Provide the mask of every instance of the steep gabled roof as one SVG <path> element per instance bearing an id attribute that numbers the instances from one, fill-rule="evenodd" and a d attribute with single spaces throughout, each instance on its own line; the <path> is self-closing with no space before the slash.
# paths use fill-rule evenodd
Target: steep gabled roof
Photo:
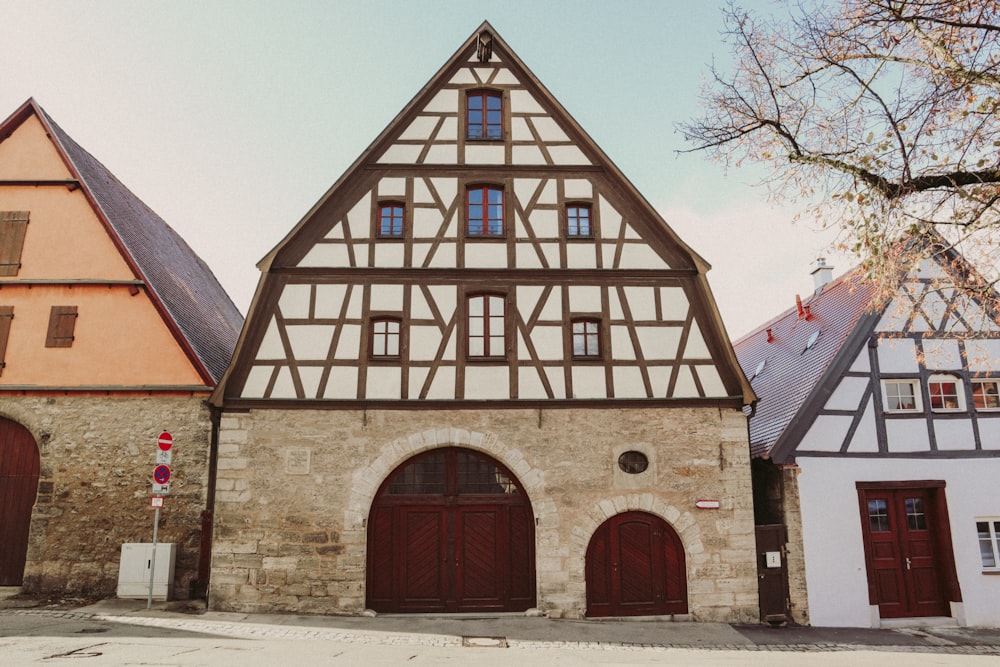
<path id="1" fill-rule="evenodd" d="M 741 366 L 759 398 L 754 415 L 750 420 L 751 455 L 755 457 L 770 457 L 798 416 L 807 400 L 821 384 L 824 377 L 839 354 L 855 340 L 854 332 L 867 333 L 876 316 L 867 311 L 875 289 L 863 280 L 857 271 L 852 271 L 825 285 L 822 290 L 802 301 L 802 314 L 796 306 L 762 325 L 733 344 Z M 807 351 L 808 341 L 818 330 L 819 336 Z M 763 368 L 755 373 L 763 361 Z"/>
<path id="2" fill-rule="evenodd" d="M 243 320 L 241 315 L 210 269 L 172 228 L 125 186 L 103 165 L 65 133 L 32 98 L 0 125 L 0 142 L 34 114 L 43 125 L 67 167 L 77 180 L 98 217 L 138 278 L 145 282 L 152 301 L 208 386 L 216 384 L 223 374 L 231 357 Z"/>

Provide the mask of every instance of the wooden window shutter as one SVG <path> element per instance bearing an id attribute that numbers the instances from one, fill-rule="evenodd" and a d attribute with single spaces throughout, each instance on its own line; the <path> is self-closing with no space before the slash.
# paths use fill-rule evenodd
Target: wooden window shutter
<path id="1" fill-rule="evenodd" d="M 5 358 L 8 339 L 10 330 L 11 322 L 13 318 L 13 306 L 0 306 L 0 375 L 6 365 Z"/>
<path id="2" fill-rule="evenodd" d="M 29 215 L 29 211 L 0 211 L 0 276 L 12 276 L 17 275 L 21 264 L 21 256 Z"/>
<path id="3" fill-rule="evenodd" d="M 77 314 L 77 306 L 52 306 L 46 342 L 46 347 L 71 347 L 74 339 L 74 333 Z"/>

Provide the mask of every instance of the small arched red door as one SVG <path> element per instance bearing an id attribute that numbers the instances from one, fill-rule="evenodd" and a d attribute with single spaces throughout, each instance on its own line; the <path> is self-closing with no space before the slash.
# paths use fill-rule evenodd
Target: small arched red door
<path id="1" fill-rule="evenodd" d="M 22 584 L 27 551 L 31 514 L 36 499 L 40 467 L 39 450 L 33 437 L 27 429 L 12 421 L 0 417 L 0 537 L 0 586 L 18 586 Z"/>
<path id="2" fill-rule="evenodd" d="M 643 512 L 627 512 L 610 518 L 597 529 L 591 539 L 586 556 L 587 614 L 591 617 L 686 614 L 688 610 L 684 548 L 675 531 L 662 518 Z"/>
<path id="3" fill-rule="evenodd" d="M 523 611 L 535 605 L 534 520 L 530 502 L 513 475 L 502 464 L 483 454 L 459 448 L 446 448 L 429 451 L 411 458 L 394 471 L 382 485 L 373 503 L 368 524 L 367 607 L 379 612 L 456 612 Z"/>

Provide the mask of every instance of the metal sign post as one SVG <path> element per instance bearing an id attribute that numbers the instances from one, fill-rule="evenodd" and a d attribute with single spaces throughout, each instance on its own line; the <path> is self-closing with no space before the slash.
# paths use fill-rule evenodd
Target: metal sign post
<path id="1" fill-rule="evenodd" d="M 151 609 L 153 593 L 158 535 L 158 526 L 163 500 L 162 496 L 169 493 L 169 484 L 171 473 L 169 466 L 172 461 L 172 435 L 164 430 L 159 436 L 157 442 L 158 447 L 156 460 L 157 464 L 153 472 L 154 481 L 152 489 L 154 496 L 151 500 L 151 505 L 155 508 L 151 559 L 150 565 L 149 588 L 147 602 L 147 609 Z"/>
<path id="2" fill-rule="evenodd" d="M 147 609 L 151 609 L 152 603 L 154 579 L 157 545 L 158 525 L 160 514 L 160 507 L 157 506 L 155 509 L 152 548 L 152 552 L 150 566 L 150 571 L 149 586 L 147 602 Z"/>

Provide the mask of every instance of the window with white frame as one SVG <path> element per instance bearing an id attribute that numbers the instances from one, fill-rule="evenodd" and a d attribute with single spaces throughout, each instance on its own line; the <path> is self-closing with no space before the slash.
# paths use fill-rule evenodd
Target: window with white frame
<path id="1" fill-rule="evenodd" d="M 973 404 L 977 410 L 1000 410 L 1000 380 L 996 379 L 984 379 L 980 380 L 974 379 L 972 383 Z"/>
<path id="2" fill-rule="evenodd" d="M 1000 572 L 1000 518 L 993 517 L 980 520 L 976 522 L 982 565 L 984 570 Z"/>
<path id="3" fill-rule="evenodd" d="M 922 410 L 917 380 L 902 379 L 904 380 L 883 380 L 885 402 L 884 407 L 887 412 L 918 412 Z"/>
<path id="4" fill-rule="evenodd" d="M 964 409 L 964 394 L 961 381 L 956 376 L 948 375 L 932 375 L 928 380 L 928 389 L 931 410 L 937 412 L 957 411 Z"/>

